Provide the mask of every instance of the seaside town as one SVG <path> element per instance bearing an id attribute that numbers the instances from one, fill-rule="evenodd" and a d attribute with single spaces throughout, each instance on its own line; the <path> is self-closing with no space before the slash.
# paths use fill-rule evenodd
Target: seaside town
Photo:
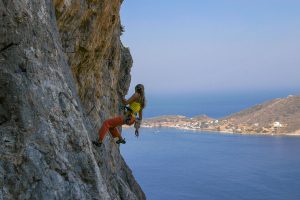
<path id="1" fill-rule="evenodd" d="M 221 120 L 210 118 L 204 115 L 197 117 L 190 118 L 183 116 L 178 115 L 174 116 L 164 116 L 152 118 L 148 119 L 143 122 L 143 127 L 154 128 L 165 127 L 181 129 L 190 130 L 206 131 L 219 132 L 230 133 L 251 134 L 255 134 L 259 133 L 266 134 L 284 134 L 281 130 L 285 128 L 288 124 L 283 124 L 277 121 L 264 126 L 261 126 L 259 123 L 249 124 L 244 123 L 240 124 L 234 124 L 229 120 L 223 119 Z"/>

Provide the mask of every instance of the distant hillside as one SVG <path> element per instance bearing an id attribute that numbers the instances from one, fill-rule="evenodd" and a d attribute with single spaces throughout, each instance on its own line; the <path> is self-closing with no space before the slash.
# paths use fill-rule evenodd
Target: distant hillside
<path id="1" fill-rule="evenodd" d="M 279 122 L 284 126 L 280 130 L 280 132 L 293 133 L 300 132 L 300 95 L 295 96 L 289 96 L 286 98 L 275 99 L 255 106 L 250 108 L 233 114 L 220 120 L 227 120 L 231 123 L 235 125 L 240 124 L 255 124 L 259 127 L 267 127 L 271 124 L 275 122 Z"/>
<path id="2" fill-rule="evenodd" d="M 200 115 L 192 117 L 191 119 L 196 120 L 201 122 L 204 121 L 209 121 L 216 120 L 210 117 L 207 117 L 209 116 L 202 114 L 204 115 Z"/>
<path id="3" fill-rule="evenodd" d="M 144 122 L 152 123 L 167 122 L 179 122 L 187 121 L 185 122 L 196 121 L 204 121 L 215 120 L 205 115 L 201 115 L 190 118 L 185 116 L 179 115 L 164 115 L 162 116 L 161 116 L 145 119 Z"/>
<path id="4" fill-rule="evenodd" d="M 159 116 L 151 118 L 146 119 L 145 118 L 144 123 L 145 121 L 154 123 L 157 122 L 175 122 L 180 120 L 180 121 L 184 120 L 188 120 L 189 119 L 185 116 L 177 115 L 162 115 L 164 116 Z"/>

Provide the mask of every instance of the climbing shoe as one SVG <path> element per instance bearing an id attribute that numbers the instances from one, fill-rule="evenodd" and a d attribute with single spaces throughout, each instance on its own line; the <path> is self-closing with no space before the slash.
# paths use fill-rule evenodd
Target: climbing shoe
<path id="1" fill-rule="evenodd" d="M 95 146 L 100 147 L 102 144 L 102 142 L 94 141 L 92 142 Z"/>
<path id="2" fill-rule="evenodd" d="M 125 144 L 126 143 L 125 138 L 124 139 L 120 139 L 116 141 L 117 144 L 121 144 L 119 143 Z"/>

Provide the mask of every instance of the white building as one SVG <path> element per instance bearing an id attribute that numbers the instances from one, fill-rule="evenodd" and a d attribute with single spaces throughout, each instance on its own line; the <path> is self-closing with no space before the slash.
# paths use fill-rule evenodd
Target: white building
<path id="1" fill-rule="evenodd" d="M 274 128 L 278 128 L 282 127 L 282 124 L 279 122 L 274 122 L 273 125 Z"/>

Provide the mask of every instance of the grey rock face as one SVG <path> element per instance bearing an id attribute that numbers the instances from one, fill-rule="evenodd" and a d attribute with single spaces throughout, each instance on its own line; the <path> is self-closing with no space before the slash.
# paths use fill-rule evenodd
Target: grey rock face
<path id="1" fill-rule="evenodd" d="M 128 49 L 124 48 L 117 37 L 117 42 L 108 43 L 107 51 L 112 55 L 118 54 L 119 56 L 112 57 L 112 70 L 107 70 L 101 65 L 97 65 L 98 60 L 90 60 L 90 68 L 83 70 L 74 63 L 84 63 L 86 57 L 93 57 L 94 49 L 82 55 L 82 47 L 73 50 L 81 52 L 76 59 L 70 56 L 63 46 L 65 41 L 70 40 L 70 45 L 76 44 L 77 40 L 71 40 L 68 36 L 60 38 L 62 31 L 59 35 L 60 20 L 56 21 L 57 11 L 50 0 L 31 1 L 27 0 L 0 0 L 0 141 L 1 145 L 0 150 L 0 199 L 145 199 L 145 195 L 140 188 L 120 154 L 118 146 L 114 143 L 110 137 L 106 138 L 104 147 L 96 149 L 91 145 L 91 140 L 96 138 L 100 123 L 94 126 L 100 115 L 100 122 L 116 113 L 120 96 L 127 92 L 130 79 L 130 69 L 132 62 Z M 54 5 L 59 2 L 71 6 L 84 1 L 54 1 Z M 89 83 L 90 76 L 95 76 L 100 83 L 99 85 L 94 82 Z M 113 3 L 109 1 L 93 1 L 102 5 Z M 93 105 L 98 109 L 94 109 L 88 114 L 87 110 L 91 109 Z M 111 28 L 118 31 L 116 25 Z M 111 54 L 113 48 L 116 53 Z M 88 33 L 77 32 L 84 35 Z M 91 31 L 94 27 L 88 27 Z M 110 73 L 109 77 L 104 73 Z M 108 86 L 109 80 L 112 84 Z"/>

